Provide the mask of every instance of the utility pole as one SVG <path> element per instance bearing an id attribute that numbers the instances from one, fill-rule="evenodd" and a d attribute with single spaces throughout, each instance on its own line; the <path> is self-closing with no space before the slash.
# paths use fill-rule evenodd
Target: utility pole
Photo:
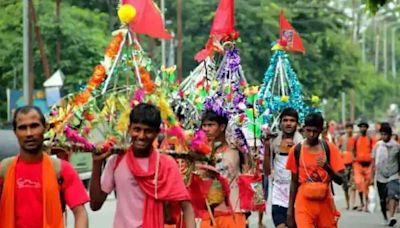
<path id="1" fill-rule="evenodd" d="M 183 75 L 183 68 L 182 70 L 183 64 L 183 45 L 182 38 L 183 40 L 182 23 L 182 0 L 177 0 L 177 36 L 178 40 L 177 55 L 177 75 L 179 80 L 182 81 Z"/>
<path id="2" fill-rule="evenodd" d="M 391 37 L 392 41 L 391 40 L 392 44 L 392 76 L 394 79 L 397 78 L 396 60 L 395 43 L 396 41 L 395 36 L 396 32 L 400 27 L 400 26 L 395 26 L 397 27 L 392 28 L 392 39 Z"/>
<path id="3" fill-rule="evenodd" d="M 161 64 L 164 66 L 166 66 L 166 43 L 164 39 L 161 39 Z M 160 0 L 161 13 L 162 19 L 163 20 L 165 25 L 166 25 L 165 16 L 165 0 Z"/>
<path id="4" fill-rule="evenodd" d="M 357 43 L 357 39 L 358 33 L 357 34 L 358 29 L 357 28 L 358 24 L 357 19 L 357 5 L 356 0 L 352 0 L 352 11 L 353 29 L 352 38 L 353 44 L 356 44 Z M 351 89 L 350 94 L 351 99 L 350 102 L 350 116 L 351 122 L 354 122 L 355 118 L 355 110 L 356 104 L 355 93 L 354 89 Z M 343 92 L 342 94 L 342 119 L 344 125 L 345 123 L 345 110 L 345 101 L 343 98 L 345 98 L 345 94 Z"/>
<path id="5" fill-rule="evenodd" d="M 375 19 L 377 18 L 374 18 L 375 41 L 375 71 L 376 73 L 379 72 L 379 43 L 380 37 L 379 33 L 379 29 L 378 22 L 380 21 Z"/>
<path id="6" fill-rule="evenodd" d="M 351 100 L 350 115 L 350 119 L 353 124 L 355 120 L 355 103 L 356 101 L 355 92 L 353 88 L 351 91 Z"/>
<path id="7" fill-rule="evenodd" d="M 31 79 L 32 75 L 32 68 L 31 45 L 31 26 L 30 22 L 29 3 L 30 0 L 22 0 L 23 6 L 23 95 L 25 103 L 25 104 L 30 105 L 32 104 L 33 90 L 32 82 L 33 80 Z"/>
<path id="8" fill-rule="evenodd" d="M 170 66 L 175 65 L 175 35 L 176 34 L 172 33 L 172 38 L 169 42 L 169 54 L 168 61 L 166 61 L 167 63 L 168 68 Z"/>
<path id="9" fill-rule="evenodd" d="M 383 65 L 384 69 L 384 77 L 387 81 L 388 66 L 387 51 L 387 29 L 389 26 L 389 24 L 385 22 L 384 23 L 384 29 L 383 33 L 384 31 L 383 44 L 383 53 L 384 57 L 383 55 L 384 63 Z"/>
<path id="10" fill-rule="evenodd" d="M 342 101 L 342 110 L 341 114 L 342 120 L 342 125 L 344 126 L 346 123 L 346 93 L 344 92 L 341 93 Z"/>
<path id="11" fill-rule="evenodd" d="M 364 62 L 365 64 L 366 60 L 366 35 L 367 31 L 364 31 L 363 35 L 362 33 L 362 62 Z"/>
<path id="12" fill-rule="evenodd" d="M 352 0 L 352 14 L 353 26 L 353 30 L 352 37 L 353 43 L 356 43 L 357 39 L 357 13 L 356 15 L 357 11 L 357 7 L 356 0 Z"/>

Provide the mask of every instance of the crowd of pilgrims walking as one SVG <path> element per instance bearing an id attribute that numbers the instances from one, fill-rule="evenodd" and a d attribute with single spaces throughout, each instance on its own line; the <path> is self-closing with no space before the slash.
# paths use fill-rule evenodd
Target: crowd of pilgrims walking
<path id="1" fill-rule="evenodd" d="M 47 124 L 44 116 L 38 107 L 26 106 L 16 109 L 13 120 L 13 129 L 20 146 L 19 154 L 0 162 L 0 228 L 64 228 L 63 213 L 67 205 L 72 211 L 76 228 L 89 227 L 88 215 L 84 205 L 89 203 L 91 210 L 100 211 L 108 195 L 113 192 L 117 195 L 113 228 L 205 227 L 234 228 L 248 227 L 249 212 L 241 209 L 241 200 L 246 200 L 239 195 L 238 176 L 249 171 L 248 157 L 226 141 L 226 134 L 229 118 L 211 110 L 204 112 L 201 118 L 201 128 L 209 142 L 220 144 L 215 152 L 216 162 L 213 166 L 198 161 L 193 175 L 221 180 L 225 195 L 223 200 L 215 204 L 194 193 L 197 188 L 186 181 L 181 174 L 183 168 L 172 157 L 158 152 L 157 148 L 162 120 L 158 109 L 150 104 L 140 103 L 131 110 L 129 122 L 130 147 L 122 154 L 112 154 L 111 149 L 101 154 L 93 154 L 93 166 L 89 194 L 85 189 L 77 173 L 69 163 L 49 155 L 48 151 L 42 149 Z M 292 108 L 285 108 L 279 116 L 279 133 L 264 133 L 262 140 L 264 148 L 260 170 L 263 175 L 264 200 L 270 202 L 267 208 L 276 227 L 323 228 L 337 227 L 342 211 L 336 206 L 332 184 L 342 185 L 346 200 L 346 210 L 369 211 L 369 192 L 376 187 L 379 196 L 383 222 L 389 226 L 395 226 L 400 193 L 400 150 L 399 139 L 388 122 L 378 123 L 372 131 L 367 121 L 345 124 L 342 129 L 332 121 L 327 124 L 320 113 L 309 113 L 304 120 L 304 124 L 300 125 L 298 112 Z M 265 212 L 259 212 L 259 227 L 264 227 L 262 216 Z"/>

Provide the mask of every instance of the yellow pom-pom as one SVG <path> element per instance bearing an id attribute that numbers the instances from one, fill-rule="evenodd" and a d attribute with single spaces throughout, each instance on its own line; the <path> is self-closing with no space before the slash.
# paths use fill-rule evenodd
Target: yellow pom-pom
<path id="1" fill-rule="evenodd" d="M 284 50 L 284 47 L 282 46 L 278 43 L 274 45 L 271 50 L 274 51 L 280 50 Z"/>
<path id="2" fill-rule="evenodd" d="M 118 16 L 122 24 L 128 24 L 135 18 L 136 14 L 136 10 L 132 5 L 128 4 L 125 4 L 121 6 L 118 11 Z"/>
<path id="3" fill-rule="evenodd" d="M 314 104 L 318 104 L 320 102 L 320 98 L 317 96 L 312 96 L 311 98 L 311 102 Z"/>
<path id="4" fill-rule="evenodd" d="M 289 96 L 284 96 L 286 95 L 282 96 L 281 96 L 280 100 L 285 103 L 289 101 Z"/>

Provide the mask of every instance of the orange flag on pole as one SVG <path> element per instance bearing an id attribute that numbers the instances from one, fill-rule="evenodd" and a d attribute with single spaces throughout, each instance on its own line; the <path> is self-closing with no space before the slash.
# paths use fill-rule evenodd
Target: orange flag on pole
<path id="1" fill-rule="evenodd" d="M 287 20 L 284 15 L 283 9 L 280 14 L 280 39 L 286 42 L 287 43 L 286 48 L 285 50 L 305 53 L 305 49 L 302 43 L 301 37 L 300 36 L 293 27 Z"/>
<path id="2" fill-rule="evenodd" d="M 170 39 L 173 37 L 166 30 L 160 11 L 156 5 L 152 0 L 123 0 L 121 4 L 129 4 L 135 7 L 137 13 L 135 19 L 130 23 L 130 27 L 132 31 L 141 34 L 145 34 L 155 38 L 166 39 Z"/>

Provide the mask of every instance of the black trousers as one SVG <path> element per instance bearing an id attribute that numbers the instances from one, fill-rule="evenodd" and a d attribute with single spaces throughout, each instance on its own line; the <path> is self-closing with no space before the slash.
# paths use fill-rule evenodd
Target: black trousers
<path id="1" fill-rule="evenodd" d="M 378 181 L 377 182 L 378 193 L 379 195 L 380 201 L 381 211 L 385 219 L 387 219 L 387 206 L 386 201 L 388 194 L 387 187 L 387 183 L 382 183 Z"/>

